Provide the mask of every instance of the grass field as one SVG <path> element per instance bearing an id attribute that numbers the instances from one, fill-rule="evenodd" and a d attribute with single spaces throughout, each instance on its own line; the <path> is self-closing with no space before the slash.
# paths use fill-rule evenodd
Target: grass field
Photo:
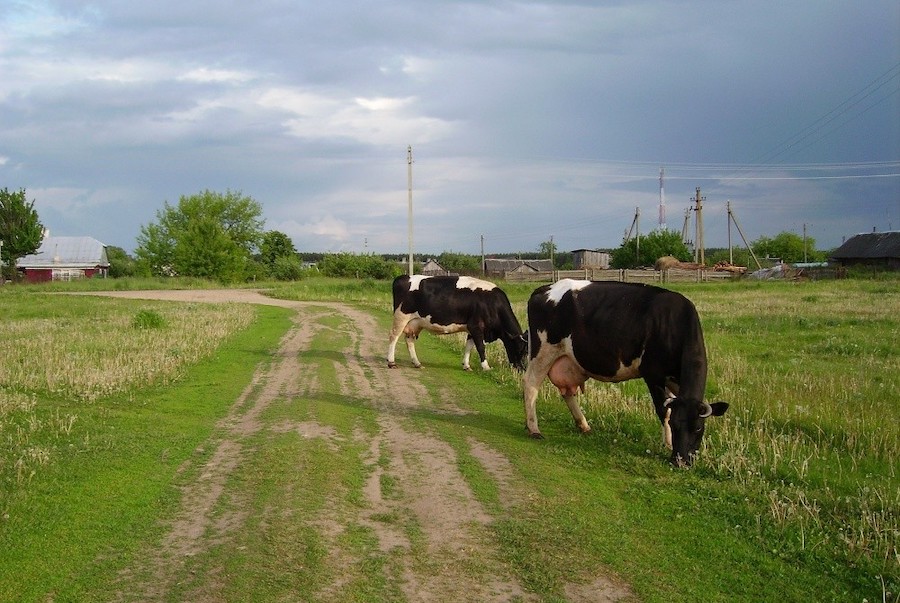
<path id="1" fill-rule="evenodd" d="M 566 571 L 589 572 L 594 562 L 609 567 L 629 582 L 642 600 L 666 600 L 674 593 L 687 593 L 685 600 L 769 600 L 900 601 L 900 479 L 897 474 L 900 446 L 900 284 L 896 281 L 842 281 L 810 283 L 746 283 L 678 286 L 698 307 L 705 330 L 710 363 L 709 398 L 730 401 L 728 415 L 710 422 L 702 454 L 691 471 L 676 471 L 667 466 L 659 429 L 643 383 L 591 384 L 581 402 L 595 433 L 579 436 L 559 395 L 546 383 L 537 406 L 546 440 L 536 444 L 507 426 L 522 421 L 519 375 L 506 367 L 501 345 L 489 346 L 492 373 L 421 372 L 429 388 L 453 388 L 481 414 L 434 425 L 465 456 L 465 434 L 475 429 L 518 464 L 536 494 L 535 505 L 524 517 L 499 517 L 494 528 L 507 556 L 532 591 L 546 594 Z M 59 296 L 38 287 L 0 287 L 0 474 L 0 600 L 48 600 L 61 588 L 74 596 L 112 578 L 122 561 L 109 552 L 113 541 L 123 558 L 158 535 L 157 522 L 173 505 L 173 468 L 196 451 L 229 400 L 235 399 L 288 324 L 284 310 Z M 315 280 L 273 287 L 273 294 L 290 299 L 338 300 L 370 309 L 388 332 L 390 289 L 388 282 Z M 422 336 L 420 356 L 434 363 L 458 364 L 462 338 Z M 491 480 L 470 466 L 464 470 L 485 506 L 497 505 Z M 534 285 L 504 286 L 523 324 L 525 302 Z M 115 488 L 119 501 L 98 510 L 93 493 Z M 159 287 L 159 283 L 112 282 L 120 288 Z M 208 405 L 189 404 L 201 391 Z M 66 501 L 81 501 L 85 508 L 68 509 Z"/>

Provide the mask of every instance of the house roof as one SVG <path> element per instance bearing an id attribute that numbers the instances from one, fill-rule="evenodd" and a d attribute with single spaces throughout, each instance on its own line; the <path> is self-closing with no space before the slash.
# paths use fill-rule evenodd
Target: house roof
<path id="1" fill-rule="evenodd" d="M 872 259 L 895 258 L 900 259 L 900 231 L 888 231 L 890 232 L 866 233 L 858 234 L 852 237 L 834 251 L 830 256 L 835 259 Z"/>
<path id="2" fill-rule="evenodd" d="M 22 257 L 17 262 L 18 268 L 71 268 L 105 266 L 109 266 L 106 247 L 103 243 L 91 237 L 46 237 L 36 252 Z"/>
<path id="3" fill-rule="evenodd" d="M 553 271 L 553 263 L 548 259 L 535 259 L 531 260 L 487 258 L 485 261 L 485 267 L 488 271 L 495 272 L 510 272 L 522 267 L 527 267 L 534 271 Z"/>

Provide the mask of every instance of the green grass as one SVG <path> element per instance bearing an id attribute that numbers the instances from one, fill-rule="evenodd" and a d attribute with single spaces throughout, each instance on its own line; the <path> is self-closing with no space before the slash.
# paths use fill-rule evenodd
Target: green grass
<path id="1" fill-rule="evenodd" d="M 214 354 L 192 360 L 179 375 L 175 387 L 166 386 L 170 379 L 121 383 L 116 394 L 102 398 L 80 396 L 78 389 L 37 388 L 23 391 L 22 383 L 4 382 L 0 388 L 0 468 L 0 601 L 46 600 L 48 593 L 61 601 L 87 600 L 84 595 L 99 582 L 113 583 L 116 571 L 137 553 L 144 542 L 159 535 L 159 519 L 172 511 L 179 498 L 175 483 L 178 466 L 197 454 L 197 446 L 209 436 L 214 425 L 246 385 L 257 363 L 264 359 L 287 325 L 285 310 L 261 307 L 250 312 L 256 316 L 253 330 L 241 328 L 218 341 Z M 32 294 L 4 306 L 19 324 L 72 323 L 79 310 L 87 311 L 91 301 Z M 96 300 L 92 302 L 109 313 L 111 322 L 132 315 L 136 302 Z M 94 327 L 102 330 L 104 321 L 98 309 Z M 55 345 L 67 353 L 71 346 L 55 338 Z M 210 306 L 209 311 L 220 314 L 229 310 Z M 9 363 L 8 348 L 0 358 Z"/>
<path id="2" fill-rule="evenodd" d="M 697 305 L 704 326 L 710 362 L 709 396 L 733 404 L 726 415 L 709 422 L 702 456 L 689 472 L 670 468 L 644 384 L 590 384 L 581 404 L 595 431 L 586 437 L 577 433 L 559 395 L 545 383 L 537 406 L 545 441 L 526 438 L 519 375 L 507 367 L 501 345 L 489 345 L 491 373 L 459 370 L 463 337 L 422 335 L 417 346 L 426 368 L 416 373 L 434 397 L 406 419 L 415 428 L 437 434 L 457 451 L 460 472 L 494 521 L 490 527 L 504 562 L 524 586 L 545 601 L 564 601 L 563 584 L 590 581 L 607 571 L 623 579 L 641 601 L 900 601 L 900 480 L 897 473 L 900 450 L 900 285 L 887 282 L 747 283 L 677 286 Z M 123 378 L 111 396 L 86 396 L 76 383 L 64 389 L 0 379 L 0 600 L 92 600 L 113 594 L 117 572 L 160 536 L 160 523 L 178 504 L 177 484 L 196 476 L 175 474 L 181 463 L 210 453 L 198 448 L 287 327 L 284 310 L 258 308 L 251 328 L 237 326 L 204 356 L 182 360 L 173 375 Z M 324 328 L 302 360 L 321 385 L 319 394 L 272 403 L 263 417 L 268 422 L 309 420 L 330 427 L 343 444 L 338 448 L 291 433 L 261 432 L 248 443 L 255 451 L 233 476 L 235 491 L 252 493 L 250 500 L 224 500 L 218 514 L 249 507 L 251 519 L 228 547 L 216 547 L 186 563 L 176 598 L 189 595 L 199 576 L 218 571 L 226 600 L 261 601 L 309 598 L 337 580 L 340 601 L 393 601 L 403 598 L 397 587 L 398 559 L 380 551 L 369 525 L 353 524 L 334 540 L 296 517 L 359 510 L 366 478 L 386 456 L 363 463 L 365 445 L 353 435 L 377 433 L 376 412 L 368 402 L 342 389 L 342 355 L 351 325 L 325 314 Z M 0 294 L 11 334 L 47 329 L 65 333 L 77 330 L 84 321 L 126 325 L 131 338 L 145 331 L 166 333 L 183 318 L 168 304 L 104 299 L 89 304 L 18 289 Z M 386 335 L 390 319 L 389 282 L 311 279 L 296 285 L 279 285 L 277 295 L 292 299 L 339 300 L 372 310 Z M 516 483 L 501 486 L 474 457 L 473 440 L 509 459 Z M 414 548 L 423 546 L 422 527 L 404 512 L 371 518 L 403 529 Z M 85 361 L 98 358 L 105 335 L 72 344 L 56 336 L 49 347 L 88 349 Z M 535 285 L 504 286 L 523 324 L 526 298 Z M 133 329 L 130 322 L 145 308 L 165 318 L 159 329 Z M 0 344 L 0 376 L 22 368 L 22 356 Z M 470 414 L 434 412 L 434 404 L 449 397 Z M 389 498 L 395 487 L 385 474 L 381 494 Z M 516 490 L 515 504 L 508 508 L 507 486 Z M 165 358 L 178 344 L 161 343 Z M 466 572 L 478 576 L 478 558 Z"/>

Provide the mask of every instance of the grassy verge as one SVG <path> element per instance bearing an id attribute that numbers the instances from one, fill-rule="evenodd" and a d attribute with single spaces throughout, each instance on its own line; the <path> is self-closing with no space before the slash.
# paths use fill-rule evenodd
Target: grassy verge
<path id="1" fill-rule="evenodd" d="M 179 497 L 175 482 L 178 467 L 189 457 L 206 453 L 196 449 L 247 384 L 256 365 L 265 359 L 288 325 L 287 311 L 268 307 L 198 306 L 55 296 L 17 291 L 3 295 L 7 332 L 0 349 L 0 601 L 54 600 L 85 600 L 82 594 L 99 582 L 114 583 L 116 573 L 160 528 L 159 519 L 172 510 Z M 162 319 L 147 339 L 146 329 L 130 323 L 143 312 L 154 312 Z M 31 357 L 20 356 L 20 348 L 29 337 L 46 337 Z M 149 373 L 138 369 L 147 364 L 155 366 Z"/>

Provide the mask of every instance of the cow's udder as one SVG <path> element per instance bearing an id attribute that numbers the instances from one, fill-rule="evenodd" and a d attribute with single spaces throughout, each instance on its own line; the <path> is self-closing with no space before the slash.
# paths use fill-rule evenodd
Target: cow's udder
<path id="1" fill-rule="evenodd" d="M 579 391 L 584 391 L 584 383 L 587 381 L 588 377 L 580 367 L 568 356 L 562 356 L 554 362 L 548 373 L 548 377 L 553 384 L 559 389 L 561 395 L 566 396 L 576 395 Z"/>

